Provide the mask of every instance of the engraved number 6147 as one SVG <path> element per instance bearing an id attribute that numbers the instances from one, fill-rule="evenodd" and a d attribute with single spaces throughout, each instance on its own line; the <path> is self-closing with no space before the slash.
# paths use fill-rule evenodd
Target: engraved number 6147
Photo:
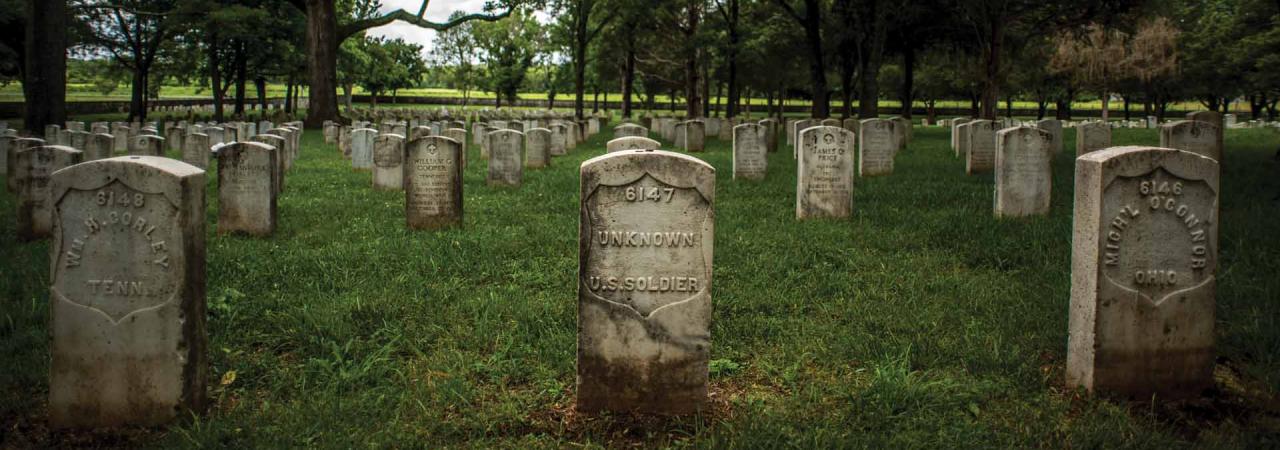
<path id="1" fill-rule="evenodd" d="M 627 201 L 638 202 L 650 201 L 659 202 L 671 202 L 674 195 L 674 188 L 662 188 L 652 187 L 648 188 L 640 187 L 628 187 L 625 191 L 625 197 Z"/>

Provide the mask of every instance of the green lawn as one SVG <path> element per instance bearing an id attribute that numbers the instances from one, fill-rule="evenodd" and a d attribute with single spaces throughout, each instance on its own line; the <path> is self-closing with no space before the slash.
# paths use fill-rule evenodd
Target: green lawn
<path id="1" fill-rule="evenodd" d="M 849 220 L 797 222 L 794 218 L 795 164 L 786 145 L 772 155 L 766 182 L 731 181 L 729 143 L 711 139 L 703 158 L 718 168 L 711 411 L 696 417 L 580 416 L 573 413 L 579 162 L 603 152 L 604 133 L 543 170 L 529 171 L 519 189 L 486 187 L 478 149 L 472 146 L 465 178 L 465 228 L 417 233 L 404 228 L 403 194 L 371 190 L 369 173 L 358 173 L 311 129 L 279 203 L 280 229 L 269 239 L 215 236 L 216 186 L 209 175 L 208 295 L 213 407 L 206 415 L 165 429 L 83 433 L 49 432 L 46 425 L 48 243 L 15 243 L 13 195 L 0 192 L 0 368 L 0 447 L 99 445 L 111 446 L 283 448 L 663 446 L 801 448 L 1190 447 L 1262 448 L 1280 446 L 1280 278 L 1277 274 L 1280 170 L 1272 156 L 1280 137 L 1269 130 L 1230 130 L 1222 186 L 1218 315 L 1219 389 L 1201 400 L 1171 405 L 1158 402 L 1122 403 L 1090 398 L 1063 386 L 1071 259 L 1072 152 L 1055 159 L 1053 211 L 1049 217 L 999 221 L 992 218 L 992 177 L 966 175 L 950 149 L 945 128 L 915 128 L 915 142 L 899 155 L 894 176 L 856 180 L 853 217 Z M 1155 144 L 1156 130 L 1115 130 L 1116 144 Z M 1066 147 L 1074 149 L 1074 134 L 1068 129 Z"/>
<path id="2" fill-rule="evenodd" d="M 108 95 L 98 91 L 91 84 L 71 83 L 68 87 L 68 101 L 129 101 L 131 93 L 129 85 L 122 85 Z M 160 99 L 186 99 L 213 98 L 208 88 L 196 86 L 166 86 L 161 87 Z M 396 95 L 406 97 L 463 98 L 463 92 L 457 89 L 441 88 L 414 88 L 400 90 Z M 24 102 L 20 82 L 0 86 L 0 102 Z M 1169 107 L 1170 112 L 1204 110 L 1204 106 L 1196 101 L 1172 103 Z M 1102 109 L 1100 100 L 1074 102 L 1073 111 L 1098 111 Z M 970 108 L 970 102 L 966 100 L 937 101 L 937 108 Z M 282 84 L 267 84 L 267 95 L 273 98 L 283 98 L 286 92 L 286 86 Z M 656 95 L 655 100 L 655 110 L 667 110 L 671 101 L 669 95 Z M 547 100 L 547 92 L 522 92 L 518 96 L 524 100 Z M 490 100 L 495 98 L 495 93 L 475 90 L 468 93 L 468 98 Z M 765 97 L 745 99 L 744 104 L 749 103 L 761 112 L 768 103 Z M 901 108 L 901 100 L 884 99 L 878 102 L 881 108 Z M 1014 107 L 1020 109 L 1037 109 L 1035 101 L 1014 101 Z M 602 93 L 600 100 L 618 102 L 622 100 L 622 93 Z M 1110 106 L 1114 118 L 1122 116 L 1123 102 L 1113 102 Z M 1249 113 L 1248 103 L 1233 103 L 1233 111 L 1240 113 Z M 555 99 L 562 101 L 573 101 L 573 92 L 560 92 Z M 809 105 L 810 101 L 803 99 L 788 99 L 786 105 Z M 1134 118 L 1142 118 L 1142 104 L 1134 104 L 1133 109 Z M 833 114 L 838 114 L 842 104 L 836 99 L 832 99 Z M 712 103 L 720 102 L 722 108 L 728 97 L 712 97 Z M 637 108 L 643 108 L 643 99 L 637 95 L 633 99 Z M 256 88 L 249 86 L 247 95 L 252 99 L 256 99 Z M 585 99 L 589 109 L 594 97 L 592 93 L 586 92 Z M 369 94 L 366 90 L 358 86 L 352 91 L 358 95 Z M 913 103 L 916 108 L 925 108 L 923 101 L 918 100 Z M 677 110 L 682 113 L 684 102 L 677 99 Z M 998 107 L 1002 112 L 1006 106 L 1003 100 Z M 391 96 L 391 92 L 385 92 L 380 95 Z M 1050 103 L 1049 112 L 1056 108 Z"/>

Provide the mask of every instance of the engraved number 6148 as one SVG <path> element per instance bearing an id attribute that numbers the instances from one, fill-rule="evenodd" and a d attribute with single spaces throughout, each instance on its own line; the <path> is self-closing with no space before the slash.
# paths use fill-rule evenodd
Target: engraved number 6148
<path id="1" fill-rule="evenodd" d="M 674 195 L 674 188 L 662 188 L 652 187 L 648 188 L 640 187 L 628 187 L 625 191 L 625 197 L 627 201 L 638 202 L 648 201 L 661 202 L 671 202 Z"/>
<path id="2" fill-rule="evenodd" d="M 96 193 L 96 203 L 101 206 L 109 206 L 114 205 L 126 207 L 131 206 L 136 207 L 140 207 L 144 206 L 144 196 L 139 193 L 132 194 L 124 193 L 117 196 L 115 192 L 108 190 L 101 190 Z"/>

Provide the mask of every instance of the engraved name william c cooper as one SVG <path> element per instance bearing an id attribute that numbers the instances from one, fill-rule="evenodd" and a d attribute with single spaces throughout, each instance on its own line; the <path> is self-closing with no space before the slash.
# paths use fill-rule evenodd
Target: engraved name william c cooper
<path id="1" fill-rule="evenodd" d="M 176 233 L 178 208 L 161 194 L 142 193 L 117 181 L 94 190 L 70 189 L 60 200 L 63 244 L 55 267 L 53 291 L 70 302 L 100 311 L 116 322 L 134 312 L 164 304 L 175 294 L 182 280 L 181 261 L 174 260 L 172 251 L 183 244 Z"/>
<path id="2" fill-rule="evenodd" d="M 1105 275 L 1114 284 L 1142 294 L 1156 305 L 1172 294 L 1202 285 L 1212 277 L 1213 251 L 1209 237 L 1215 218 L 1211 216 L 1216 195 L 1206 182 L 1180 179 L 1160 168 L 1148 174 L 1138 177 L 1119 177 L 1108 186 L 1104 194 L 1107 200 L 1104 215 L 1109 221 L 1103 223 L 1102 252 Z"/>

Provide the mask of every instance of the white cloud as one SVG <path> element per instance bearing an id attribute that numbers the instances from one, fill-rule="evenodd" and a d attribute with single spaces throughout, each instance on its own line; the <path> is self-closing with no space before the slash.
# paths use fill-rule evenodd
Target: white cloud
<path id="1" fill-rule="evenodd" d="M 392 38 L 401 38 L 408 42 L 416 43 L 423 46 L 423 56 L 427 57 L 431 52 L 436 31 L 419 27 L 402 22 L 395 22 L 388 25 L 371 29 L 367 32 L 372 36 Z M 454 11 L 464 11 L 470 13 L 483 11 L 485 0 L 435 0 L 430 3 L 425 15 L 428 20 L 437 21 L 445 21 Z M 403 9 L 415 15 L 421 6 L 423 0 L 382 0 L 381 12 L 388 12 L 398 9 Z"/>

